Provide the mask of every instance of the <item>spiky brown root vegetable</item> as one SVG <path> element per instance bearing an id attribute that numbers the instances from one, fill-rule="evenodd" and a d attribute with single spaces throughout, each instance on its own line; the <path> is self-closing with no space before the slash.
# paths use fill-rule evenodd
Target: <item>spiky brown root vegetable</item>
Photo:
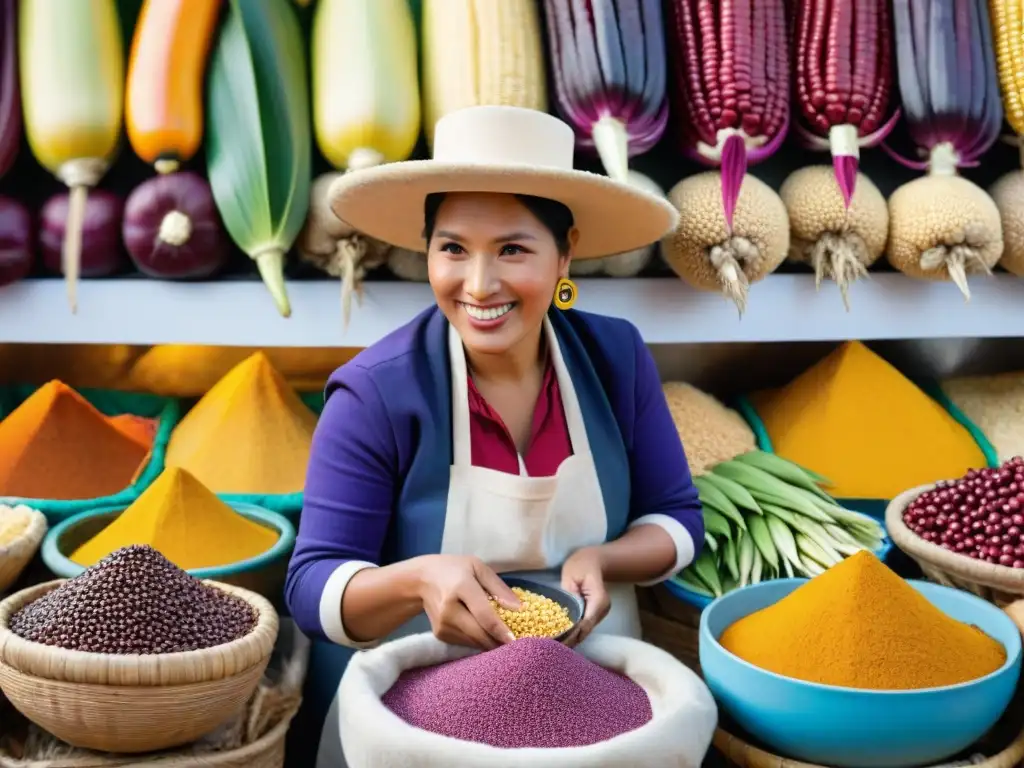
<path id="1" fill-rule="evenodd" d="M 867 276 L 869 267 L 884 253 L 889 231 L 889 216 L 887 202 L 876 186 L 863 174 L 857 173 L 855 190 L 849 210 L 845 206 L 832 166 L 818 165 L 802 168 L 792 173 L 781 186 L 780 194 L 789 216 L 791 239 L 789 257 L 792 261 L 808 264 L 814 269 L 816 285 L 824 278 L 832 280 L 839 286 L 845 307 L 849 309 L 848 287 L 858 279 Z"/>
<path id="2" fill-rule="evenodd" d="M 966 299 L 970 300 L 969 274 L 990 274 L 1002 255 L 1004 246 L 999 210 L 991 197 L 981 188 L 960 176 L 932 174 L 904 184 L 891 195 L 889 201 L 890 227 L 888 259 L 894 267 L 910 277 L 929 280 L 953 280 Z"/>
<path id="3" fill-rule="evenodd" d="M 676 229 L 662 240 L 662 256 L 679 277 L 697 289 L 722 293 L 735 303 L 741 314 L 745 311 L 750 285 L 761 280 L 776 269 L 785 259 L 790 245 L 789 223 L 786 209 L 779 195 L 762 181 L 748 174 L 743 179 L 733 218 L 732 232 L 727 226 L 723 207 L 721 177 L 717 171 L 699 173 L 683 180 L 670 190 L 668 198 L 680 212 L 680 220 Z"/>
<path id="4" fill-rule="evenodd" d="M 1004 250 L 998 264 L 1012 274 L 1024 277 L 1024 171 L 1016 170 L 1002 176 L 988 191 L 1000 213 Z"/>
<path id="5" fill-rule="evenodd" d="M 426 254 L 398 247 L 392 247 L 389 251 L 387 257 L 387 267 L 394 275 L 402 280 L 414 282 L 426 282 L 428 278 Z"/>

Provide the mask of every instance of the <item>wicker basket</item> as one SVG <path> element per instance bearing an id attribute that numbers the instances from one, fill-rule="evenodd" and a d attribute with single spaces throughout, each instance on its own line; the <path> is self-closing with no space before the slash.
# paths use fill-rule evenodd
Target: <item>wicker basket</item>
<path id="1" fill-rule="evenodd" d="M 725 757 L 729 764 L 742 768 L 827 768 L 781 757 L 749 744 L 738 737 L 734 736 L 719 728 L 714 735 L 713 744 L 714 748 Z M 973 764 L 972 768 L 1013 768 L 1021 763 L 1024 758 L 1024 730 L 1021 730 L 1009 745 L 981 762 Z"/>
<path id="2" fill-rule="evenodd" d="M 0 594 L 9 589 L 20 576 L 37 551 L 47 531 L 47 524 L 45 516 L 41 512 L 22 505 L 13 508 L 18 511 L 30 514 L 30 521 L 27 527 L 18 538 L 4 546 L 0 546 Z"/>
<path id="3" fill-rule="evenodd" d="M 0 689 L 27 718 L 65 742 L 83 748 L 120 753 L 139 753 L 175 747 L 194 741 L 217 728 L 245 705 L 260 681 L 274 647 L 279 627 L 278 616 L 269 602 L 253 592 L 215 582 L 204 582 L 247 601 L 258 613 L 257 626 L 247 636 L 233 642 L 198 651 L 160 655 L 107 655 L 66 650 L 27 641 L 8 630 L 10 618 L 22 607 L 58 587 L 63 579 L 20 591 L 0 603 Z"/>
<path id="4" fill-rule="evenodd" d="M 1024 596 L 1024 570 L 979 561 L 951 551 L 923 539 L 909 529 L 903 521 L 903 512 L 910 503 L 924 492 L 934 489 L 935 485 L 923 485 L 902 493 L 891 501 L 886 509 L 885 522 L 890 537 L 895 544 L 915 561 L 928 579 L 937 583 L 970 592 L 998 605 L 1004 607 Z"/>
<path id="5" fill-rule="evenodd" d="M 699 662 L 699 628 L 700 610 L 675 598 L 664 587 L 658 586 L 642 591 L 640 616 L 643 640 L 669 653 L 698 674 L 701 674 Z"/>

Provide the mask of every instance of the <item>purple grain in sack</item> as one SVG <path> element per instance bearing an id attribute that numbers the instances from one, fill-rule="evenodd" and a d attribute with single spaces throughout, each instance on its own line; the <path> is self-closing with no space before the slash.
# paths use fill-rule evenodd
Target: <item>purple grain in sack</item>
<path id="1" fill-rule="evenodd" d="M 559 748 L 592 745 L 638 728 L 652 719 L 652 709 L 648 696 L 640 686 L 624 676 L 601 667 L 553 639 L 523 638 L 498 649 L 438 665 L 414 669 L 403 673 L 382 698 L 383 704 L 408 724 L 444 736 L 506 748 Z"/>

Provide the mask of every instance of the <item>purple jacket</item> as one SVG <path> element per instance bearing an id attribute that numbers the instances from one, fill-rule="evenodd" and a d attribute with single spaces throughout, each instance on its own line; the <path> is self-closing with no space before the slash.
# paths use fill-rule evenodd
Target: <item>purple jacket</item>
<path id="1" fill-rule="evenodd" d="M 450 370 L 447 341 L 448 322 L 435 306 L 363 352 L 333 373 L 327 385 L 325 406 L 315 433 L 304 493 L 304 507 L 286 584 L 287 606 L 302 631 L 312 637 L 340 642 L 336 602 L 321 616 L 321 596 L 334 597 L 330 583 L 360 563 L 384 564 L 440 551 L 452 454 Z M 655 363 L 635 327 L 625 320 L 581 312 L 552 310 L 549 315 L 580 404 L 605 503 L 609 541 L 619 537 L 631 522 L 648 515 L 667 516 L 686 529 L 695 557 L 704 542 L 702 511 L 679 437 L 666 403 Z"/>

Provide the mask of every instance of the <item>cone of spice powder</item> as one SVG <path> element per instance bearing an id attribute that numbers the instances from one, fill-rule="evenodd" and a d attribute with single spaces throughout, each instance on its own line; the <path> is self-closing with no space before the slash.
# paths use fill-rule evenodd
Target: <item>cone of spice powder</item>
<path id="1" fill-rule="evenodd" d="M 195 405 L 172 432 L 166 455 L 166 465 L 186 469 L 214 493 L 247 494 L 288 494 L 302 491 L 317 417 L 303 402 L 262 352 L 257 352 L 232 369 Z"/>
<path id="2" fill-rule="evenodd" d="M 73 389 L 56 380 L 41 387 L 0 423 L 0 495 L 58 500 L 81 500 L 111 495 L 126 489 L 148 457 L 149 449 L 138 440 L 127 435 Z"/>
<path id="3" fill-rule="evenodd" d="M 757 394 L 751 399 L 777 454 L 831 479 L 830 493 L 837 498 L 891 499 L 908 488 L 966 474 L 969 469 L 986 466 L 985 456 L 968 431 L 936 402 L 894 367 L 860 342 L 847 342 L 781 389 Z"/>
<path id="4" fill-rule="evenodd" d="M 133 545 L 149 545 L 177 566 L 186 570 L 223 566 L 256 557 L 271 548 L 278 540 L 278 533 L 243 516 L 222 501 L 187 471 L 173 467 L 165 470 L 143 494 L 100 533 L 77 549 L 71 556 L 71 561 L 86 567 L 94 565 L 117 550 Z"/>
<path id="5" fill-rule="evenodd" d="M 1007 661 L 1005 647 L 976 627 L 950 618 L 869 552 L 862 551 L 836 564 L 774 604 L 742 618 L 725 629 L 719 641 L 723 648 L 756 666 L 779 675 L 820 684 L 859 689 L 888 690 L 912 690 L 953 685 L 978 679 L 999 669 Z"/>

